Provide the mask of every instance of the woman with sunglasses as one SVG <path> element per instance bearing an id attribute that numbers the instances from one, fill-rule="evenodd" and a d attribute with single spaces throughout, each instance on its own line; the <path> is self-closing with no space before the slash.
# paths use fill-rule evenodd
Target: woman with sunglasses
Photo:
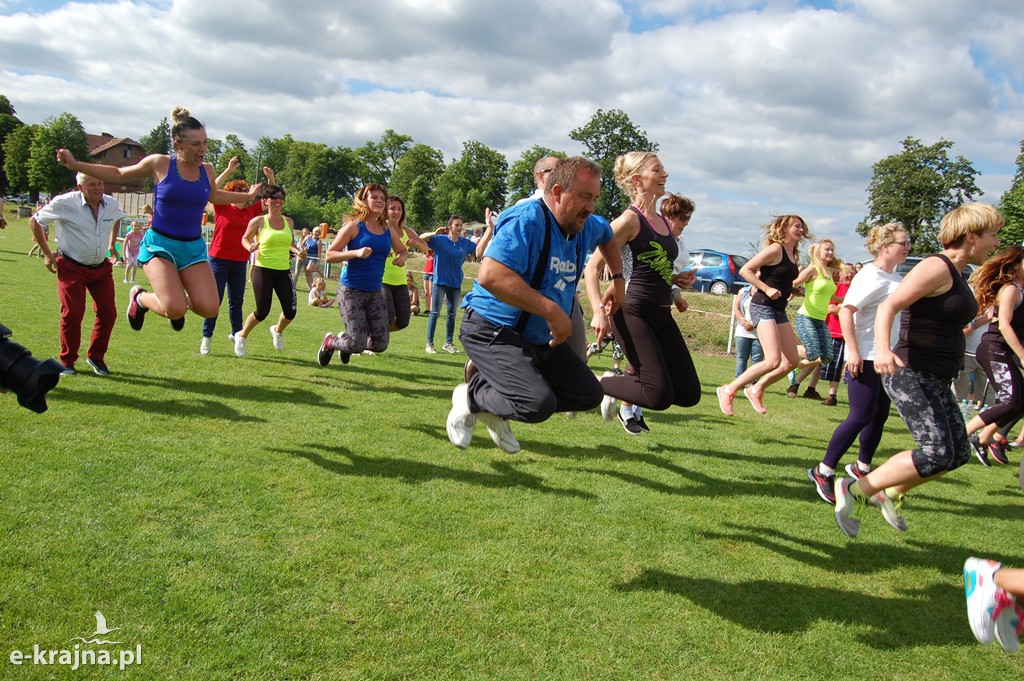
<path id="1" fill-rule="evenodd" d="M 147 230 L 140 246 L 139 261 L 153 288 L 152 293 L 139 286 L 131 287 L 127 312 L 128 324 L 137 331 L 142 328 L 145 313 L 150 310 L 170 320 L 175 331 L 184 327 L 184 314 L 190 309 L 204 319 L 216 315 L 220 306 L 215 279 L 208 260 L 206 245 L 202 237 L 202 219 L 208 202 L 217 205 L 253 201 L 259 196 L 260 184 L 255 185 L 246 193 L 224 191 L 215 185 L 215 170 L 205 159 L 208 143 L 205 127 L 183 107 L 176 107 L 171 113 L 172 155 L 152 154 L 133 165 L 124 167 L 87 163 L 76 160 L 70 151 L 62 148 L 56 151 L 57 161 L 73 172 L 80 172 L 112 184 L 123 184 L 136 179 L 151 178 L 154 183 L 154 214 L 151 228 Z"/>
<path id="2" fill-rule="evenodd" d="M 294 244 L 292 219 L 283 215 L 282 210 L 285 199 L 285 191 L 279 186 L 267 185 L 264 190 L 264 200 L 267 210 L 265 215 L 252 218 L 241 240 L 242 246 L 251 253 L 256 253 L 256 259 L 251 273 L 256 309 L 246 319 L 241 331 L 234 334 L 234 348 L 236 356 L 245 357 L 247 338 L 253 329 L 269 315 L 275 292 L 281 307 L 281 312 L 276 325 L 269 327 L 274 348 L 280 352 L 284 348 L 283 332 L 295 317 L 297 307 L 295 289 L 291 273 L 290 258 L 294 256 L 304 257 L 305 253 Z"/>

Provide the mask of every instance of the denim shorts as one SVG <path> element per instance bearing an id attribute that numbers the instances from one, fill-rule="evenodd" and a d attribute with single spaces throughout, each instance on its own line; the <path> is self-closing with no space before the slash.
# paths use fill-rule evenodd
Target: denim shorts
<path id="1" fill-rule="evenodd" d="M 772 307 L 751 302 L 749 309 L 751 323 L 756 328 L 761 321 L 768 320 L 773 320 L 777 324 L 790 323 L 785 310 L 777 310 Z"/>
<path id="2" fill-rule="evenodd" d="M 434 277 L 433 273 L 423 273 L 423 279 L 426 283 L 426 281 L 430 281 L 432 282 Z"/>
<path id="3" fill-rule="evenodd" d="M 158 233 L 153 229 L 148 229 L 141 242 L 138 260 L 143 265 L 155 257 L 163 258 L 171 261 L 178 271 L 201 262 L 208 262 L 207 248 L 205 243 L 201 237 L 189 241 L 185 241 L 169 238 Z"/>

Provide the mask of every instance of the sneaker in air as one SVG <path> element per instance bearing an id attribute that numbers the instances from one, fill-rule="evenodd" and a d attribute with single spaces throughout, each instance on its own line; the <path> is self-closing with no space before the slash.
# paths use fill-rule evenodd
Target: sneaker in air
<path id="1" fill-rule="evenodd" d="M 204 336 L 201 339 L 200 347 L 199 351 L 201 355 L 209 355 L 211 351 L 211 338 Z"/>
<path id="2" fill-rule="evenodd" d="M 464 449 L 470 445 L 477 416 L 470 411 L 468 393 L 468 384 L 462 382 L 453 390 L 452 399 L 452 407 L 446 421 L 446 428 L 450 441 L 457 447 Z"/>
<path id="3" fill-rule="evenodd" d="M 275 324 L 270 327 L 270 334 L 272 338 L 272 343 L 275 350 L 279 351 L 283 351 L 284 347 L 283 334 L 278 332 Z"/>
<path id="4" fill-rule="evenodd" d="M 907 530 L 907 524 L 902 515 L 902 502 L 905 495 L 900 494 L 894 499 L 888 496 L 883 489 L 870 497 L 870 503 L 880 509 L 884 518 L 889 525 L 898 531 L 903 532 Z"/>
<path id="5" fill-rule="evenodd" d="M 520 444 L 513 434 L 510 427 L 509 420 L 487 412 L 482 412 L 477 415 L 480 421 L 483 422 L 493 442 L 506 453 L 513 454 L 519 451 L 521 447 Z"/>
<path id="6" fill-rule="evenodd" d="M 247 339 L 239 334 L 236 334 L 234 340 L 234 352 L 237 357 L 241 358 L 246 356 L 246 349 Z"/>
<path id="7" fill-rule="evenodd" d="M 996 640 L 1002 648 L 1008 652 L 1014 653 L 1018 650 L 1020 637 L 1024 631 L 1024 611 L 1015 596 L 999 588 L 996 595 L 996 608 L 994 612 L 994 634 Z"/>
<path id="8" fill-rule="evenodd" d="M 335 351 L 334 344 L 336 337 L 334 334 L 326 333 L 317 354 L 317 359 L 320 366 L 327 367 Z"/>
<path id="9" fill-rule="evenodd" d="M 837 523 L 846 534 L 851 537 L 855 537 L 859 534 L 860 523 L 866 504 L 866 498 L 855 496 L 849 489 L 854 480 L 850 478 L 837 478 L 834 486 L 835 506 L 835 514 Z"/>
<path id="10" fill-rule="evenodd" d="M 973 633 L 980 643 L 989 643 L 994 639 L 995 615 L 998 588 L 994 581 L 994 573 L 1001 568 L 1001 564 L 991 560 L 970 557 L 964 563 L 964 583 L 969 622 Z"/>
<path id="11" fill-rule="evenodd" d="M 817 464 L 808 469 L 807 474 L 808 478 L 815 484 L 818 495 L 826 502 L 834 505 L 836 501 L 834 490 L 835 482 L 835 474 L 827 475 L 820 472 Z"/>

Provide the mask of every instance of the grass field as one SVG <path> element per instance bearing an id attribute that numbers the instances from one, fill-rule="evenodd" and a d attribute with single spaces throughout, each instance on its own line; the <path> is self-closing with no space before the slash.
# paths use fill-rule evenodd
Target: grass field
<path id="1" fill-rule="evenodd" d="M 450 446 L 443 425 L 465 356 L 424 355 L 424 316 L 393 337 L 389 352 L 320 368 L 314 355 L 324 331 L 339 329 L 337 311 L 301 307 L 281 352 L 273 351 L 266 323 L 255 329 L 244 360 L 233 357 L 223 314 L 210 357 L 199 356 L 200 321 L 192 315 L 180 334 L 151 314 L 142 332 L 132 332 L 122 318 L 127 287 L 115 269 L 120 315 L 107 359 L 114 376 L 98 378 L 80 361 L 80 375 L 62 379 L 42 416 L 19 408 L 12 394 L 0 397 L 0 678 L 272 679 L 1007 679 L 1024 677 L 1024 658 L 975 643 L 966 619 L 960 569 L 966 556 L 989 556 L 1024 567 L 1021 533 L 1024 505 L 1015 466 L 987 469 L 974 462 L 907 498 L 909 531 L 898 535 L 874 512 L 855 541 L 845 537 L 805 476 L 846 409 L 770 394 L 765 417 L 737 401 L 737 417 L 729 420 L 718 411 L 712 388 L 732 375 L 732 357 L 698 356 L 705 397 L 697 408 L 648 414 L 653 433 L 633 438 L 595 413 L 513 427 L 524 449 L 511 457 L 494 447 L 481 427 L 469 451 Z M 29 251 L 26 221 L 14 220 L 0 236 L 0 320 L 40 359 L 57 354 L 56 280 Z M 99 609 L 124 647 L 142 646 L 143 662 L 123 670 L 10 664 L 10 652 L 70 648 L 72 638 L 90 636 Z M 900 419 L 890 419 L 879 459 L 912 443 Z"/>

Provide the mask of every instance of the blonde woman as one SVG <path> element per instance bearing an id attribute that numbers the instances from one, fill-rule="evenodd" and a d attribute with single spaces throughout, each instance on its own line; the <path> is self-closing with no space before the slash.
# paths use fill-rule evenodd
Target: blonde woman
<path id="1" fill-rule="evenodd" d="M 798 396 L 800 383 L 819 366 L 828 364 L 833 358 L 832 336 L 826 321 L 830 305 L 843 302 L 835 297 L 837 286 L 837 275 L 842 263 L 835 255 L 834 242 L 829 239 L 823 239 L 809 248 L 811 264 L 803 269 L 793 283 L 794 287 L 804 286 L 804 301 L 796 315 L 795 326 L 797 334 L 805 350 L 805 357 L 800 361 L 797 374 L 786 391 L 788 397 Z M 821 395 L 812 387 L 808 387 L 804 397 L 821 400 Z M 774 382 L 770 373 L 765 379 Z"/>
<path id="2" fill-rule="evenodd" d="M 795 215 L 782 215 L 765 226 L 764 248 L 740 268 L 740 275 L 755 288 L 750 307 L 751 322 L 755 328 L 765 359 L 753 365 L 728 384 L 716 389 L 721 411 L 728 416 L 733 416 L 733 403 L 736 393 L 741 389 L 755 410 L 762 414 L 768 412 L 763 404 L 764 391 L 770 383 L 778 380 L 798 364 L 799 357 L 796 341 L 786 310 L 795 279 L 799 276 L 799 243 L 810 235 L 803 219 Z"/>

